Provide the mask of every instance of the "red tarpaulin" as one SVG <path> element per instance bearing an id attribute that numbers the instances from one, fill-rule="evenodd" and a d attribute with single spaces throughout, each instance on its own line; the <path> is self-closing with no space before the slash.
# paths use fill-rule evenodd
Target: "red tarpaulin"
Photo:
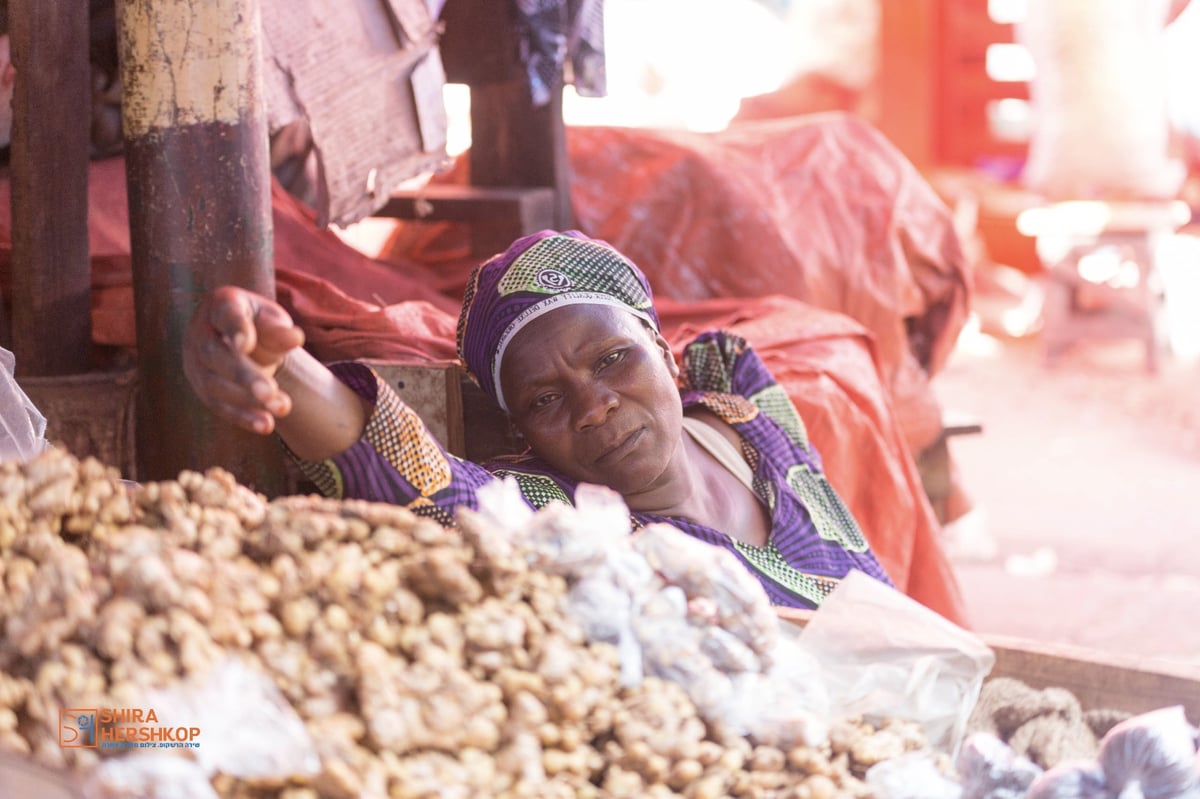
<path id="1" fill-rule="evenodd" d="M 876 130 L 853 116 L 836 113 L 738 124 L 718 134 L 611 128 L 571 127 L 568 136 L 575 208 L 581 229 L 616 246 L 646 271 L 658 296 L 684 300 L 781 294 L 850 316 L 872 332 L 884 381 L 911 450 L 918 453 L 940 433 L 940 413 L 928 379 L 944 364 L 965 321 L 969 304 L 967 263 L 947 207 L 907 159 Z"/>

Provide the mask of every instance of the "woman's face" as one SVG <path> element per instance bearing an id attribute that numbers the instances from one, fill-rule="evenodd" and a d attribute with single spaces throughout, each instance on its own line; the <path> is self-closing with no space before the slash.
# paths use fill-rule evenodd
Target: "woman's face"
<path id="1" fill-rule="evenodd" d="M 678 460 L 681 443 L 682 406 L 674 378 L 679 374 L 667 342 L 632 314 L 611 306 L 577 305 L 556 309 L 530 323 L 514 337 L 504 356 L 500 378 L 512 419 L 538 457 L 579 481 L 606 485 L 628 498 L 654 489 L 667 478 L 670 466 Z"/>

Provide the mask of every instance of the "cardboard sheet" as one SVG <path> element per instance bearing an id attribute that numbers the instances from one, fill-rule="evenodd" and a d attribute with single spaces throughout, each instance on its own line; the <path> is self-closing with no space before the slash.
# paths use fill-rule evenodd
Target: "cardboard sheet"
<path id="1" fill-rule="evenodd" d="M 445 77 L 436 43 L 436 24 L 423 0 L 293 0 L 262 5 L 264 39 L 265 87 L 272 131 L 300 118 L 306 118 L 318 157 L 317 218 L 319 226 L 351 224 L 377 210 L 403 182 L 434 169 L 445 159 L 446 117 L 441 92 Z"/>

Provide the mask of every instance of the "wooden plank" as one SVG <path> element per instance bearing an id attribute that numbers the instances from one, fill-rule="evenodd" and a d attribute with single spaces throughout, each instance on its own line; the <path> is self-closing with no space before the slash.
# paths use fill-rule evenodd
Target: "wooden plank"
<path id="1" fill-rule="evenodd" d="M 429 221 L 456 221 L 472 223 L 472 246 L 477 254 L 488 255 L 503 250 L 516 238 L 555 226 L 555 195 L 553 189 L 542 187 L 490 187 L 443 185 L 429 185 L 417 190 L 395 192 L 374 216 Z"/>
<path id="2" fill-rule="evenodd" d="M 499 456 L 515 454 L 524 450 L 525 444 L 515 433 L 506 415 L 474 382 L 458 363 L 412 363 L 367 358 L 364 362 L 372 368 L 399 393 L 400 397 L 423 419 L 430 431 L 452 454 L 477 462 L 484 462 Z"/>
<path id="3" fill-rule="evenodd" d="M 1192 724 L 1200 723 L 1200 664 L 1184 664 L 1105 652 L 1063 644 L 1057 644 L 995 634 L 978 635 L 996 654 L 996 662 L 988 677 L 1007 677 L 1020 680 L 1035 689 L 1061 687 L 1073 693 L 1085 710 L 1117 710 L 1137 714 L 1165 707 L 1181 705 Z M 789 608 L 775 608 L 779 618 L 802 627 L 808 623 L 815 611 Z"/>
<path id="4" fill-rule="evenodd" d="M 91 106 L 89 52 L 89 10 L 85 0 L 50 2 L 43 0 L 9 0 L 11 60 L 17 72 L 14 90 L 11 152 L 12 232 L 12 343 L 19 374 L 58 375 L 87 372 L 91 359 L 91 280 L 87 220 L 87 177 L 89 138 L 86 111 Z"/>
<path id="5" fill-rule="evenodd" d="M 272 119 L 306 118 L 314 150 L 321 155 L 314 201 L 317 226 L 348 225 L 372 214 L 385 199 L 408 180 L 436 169 L 445 159 L 446 114 L 442 94 L 444 76 L 436 45 L 436 24 L 423 0 L 289 0 L 262 3 L 265 61 L 271 78 L 265 82 Z"/>
<path id="6" fill-rule="evenodd" d="M 561 85 L 555 88 L 549 103 L 539 107 L 533 105 L 527 80 L 523 76 L 507 82 L 493 82 L 471 87 L 472 144 L 470 151 L 470 174 L 472 184 L 480 186 L 542 186 L 552 188 L 555 194 L 554 227 L 564 229 L 575 226 L 570 194 L 570 173 L 562 111 Z"/>
<path id="7" fill-rule="evenodd" d="M 982 63 L 973 65 L 960 63 L 955 65 L 957 73 L 955 84 L 957 100 L 973 107 L 980 107 L 989 99 L 1003 99 L 1007 98 L 1028 99 L 1030 95 L 1029 84 L 1023 81 L 996 81 L 988 76 Z"/>
<path id="8" fill-rule="evenodd" d="M 461 390 L 463 401 L 467 455 L 469 459 L 478 462 L 485 462 L 499 456 L 517 454 L 525 450 L 526 446 L 511 424 L 507 415 L 465 372 L 461 370 Z"/>
<path id="9" fill-rule="evenodd" d="M 983 639 L 994 651 L 997 659 L 991 675 L 1017 678 L 1035 688 L 1062 687 L 1072 692 L 1079 700 L 1084 709 L 1111 709 L 1140 713 L 1168 706 L 1182 705 L 1192 724 L 1200 723 L 1200 665 L 1190 666 L 1096 651 L 1062 644 L 1053 644 L 997 635 L 983 635 Z"/>
<path id="10" fill-rule="evenodd" d="M 491 0 L 447 0 L 439 19 L 446 26 L 439 45 L 448 82 L 477 86 L 496 81 L 508 81 L 522 77 L 524 73 L 520 55 L 516 13 L 516 3 Z"/>
<path id="11" fill-rule="evenodd" d="M 942 434 L 948 437 L 983 433 L 983 424 L 973 416 L 959 412 L 945 412 L 942 419 Z"/>
<path id="12" fill-rule="evenodd" d="M 522 187 L 486 187 L 432 184 L 416 190 L 394 192 L 388 202 L 374 215 L 428 220 L 472 221 L 484 214 L 496 215 L 518 224 L 532 218 L 548 218 L 553 205 L 553 191 L 548 188 Z"/>
<path id="13" fill-rule="evenodd" d="M 0 754 L 0 797 L 36 797 L 40 799 L 73 799 L 78 796 L 77 781 L 72 779 L 64 772 L 64 768 L 52 769 L 46 766 L 32 762 L 28 757 L 6 752 Z"/>
<path id="14" fill-rule="evenodd" d="M 440 18 L 446 28 L 439 43 L 447 82 L 465 84 L 470 88 L 472 144 L 468 155 L 471 184 L 482 187 L 546 187 L 554 191 L 551 223 L 538 226 L 566 229 L 576 226 L 570 193 L 570 172 L 562 110 L 561 81 L 552 88 L 550 102 L 540 107 L 534 105 L 520 51 L 521 45 L 515 3 L 492 0 L 448 0 Z M 489 254 L 504 248 L 512 239 L 510 226 L 481 217 L 470 220 L 474 252 Z"/>
<path id="15" fill-rule="evenodd" d="M 938 62 L 941 3 L 936 0 L 889 0 L 881 3 L 879 90 L 880 118 L 877 126 L 918 168 L 928 168 L 938 162 L 940 133 L 938 113 L 944 80 Z"/>
<path id="16" fill-rule="evenodd" d="M 22 379 L 21 387 L 46 419 L 46 439 L 62 446 L 78 458 L 93 457 L 119 470 L 124 479 L 137 480 L 135 442 L 135 408 L 137 375 L 134 369 L 117 372 L 93 371 L 75 375 L 47 376 L 32 376 Z"/>
<path id="17" fill-rule="evenodd" d="M 569 168 L 562 111 L 561 82 L 551 90 L 551 101 L 542 107 L 534 106 L 520 52 L 520 37 L 514 3 L 491 0 L 448 0 L 441 17 L 446 27 L 440 43 L 447 81 L 470 86 L 472 143 L 469 155 L 471 184 L 488 187 L 550 187 L 555 193 L 554 227 L 561 229 L 575 225 L 570 199 Z"/>

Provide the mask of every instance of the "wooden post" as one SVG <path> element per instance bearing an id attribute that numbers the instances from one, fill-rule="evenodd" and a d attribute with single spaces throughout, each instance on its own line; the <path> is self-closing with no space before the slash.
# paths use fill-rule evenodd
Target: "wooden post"
<path id="1" fill-rule="evenodd" d="M 554 222 L 557 229 L 571 228 L 575 225 L 570 193 L 570 174 L 562 112 L 561 83 L 555 87 L 550 101 L 542 107 L 533 106 L 527 79 L 522 78 L 473 86 L 471 90 L 472 142 L 470 152 L 470 171 L 472 184 L 488 187 L 519 186 L 549 187 L 555 192 Z"/>
<path id="2" fill-rule="evenodd" d="M 89 9 L 86 0 L 9 0 L 11 59 L 17 73 L 14 89 L 11 151 L 12 279 L 12 344 L 19 374 L 47 376 L 87 372 L 91 359 L 91 280 L 87 220 L 87 180 L 91 86 L 88 56 Z"/>
<path id="3" fill-rule="evenodd" d="M 471 184 L 483 187 L 548 187 L 554 191 L 554 225 L 561 230 L 575 225 L 570 193 L 570 172 L 562 110 L 562 79 L 552 89 L 550 102 L 540 107 L 534 106 L 525 70 L 519 56 L 519 35 L 514 4 L 487 0 L 448 0 L 441 16 L 446 28 L 440 46 L 448 81 L 470 85 L 472 141 L 469 157 Z"/>
<path id="4" fill-rule="evenodd" d="M 257 0 L 118 0 L 120 58 L 140 381 L 137 417 L 139 479 L 170 479 L 182 470 L 221 465 L 244 483 L 267 494 L 277 493 L 285 484 L 279 447 L 272 439 L 245 433 L 215 419 L 196 399 L 182 372 L 181 354 L 182 334 L 201 297 L 220 284 L 236 284 L 273 297 L 274 285 L 267 122 L 262 86 L 261 25 Z"/>

